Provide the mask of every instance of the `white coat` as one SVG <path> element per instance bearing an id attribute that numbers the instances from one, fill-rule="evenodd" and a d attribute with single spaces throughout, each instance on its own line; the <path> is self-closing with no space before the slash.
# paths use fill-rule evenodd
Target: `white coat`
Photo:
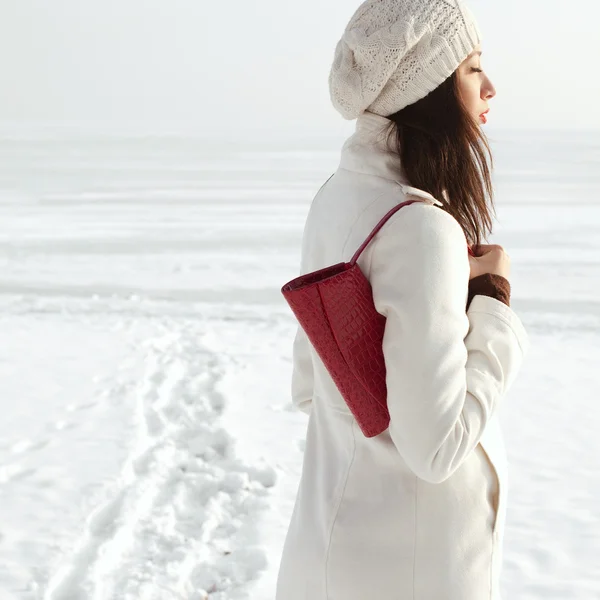
<path id="1" fill-rule="evenodd" d="M 302 475 L 280 565 L 276 600 L 500 600 L 499 583 L 507 499 L 507 458 L 497 411 L 520 369 L 530 341 L 520 319 L 511 308 L 493 297 L 476 295 L 466 311 L 470 271 L 466 238 L 457 221 L 440 207 L 442 203 L 425 192 L 410 187 L 398 172 L 398 156 L 390 153 L 380 133 L 388 120 L 368 112 L 357 120 L 356 132 L 344 145 L 338 170 L 313 199 L 303 233 L 301 274 L 349 259 L 382 217 L 396 204 L 411 198 L 423 201 L 403 208 L 388 221 L 360 257 L 359 266 L 372 285 L 375 307 L 387 318 L 383 344 L 387 373 L 388 405 L 391 417 L 389 429 L 370 440 L 364 437 L 325 368 L 299 327 L 293 345 L 292 400 L 309 417 Z"/>

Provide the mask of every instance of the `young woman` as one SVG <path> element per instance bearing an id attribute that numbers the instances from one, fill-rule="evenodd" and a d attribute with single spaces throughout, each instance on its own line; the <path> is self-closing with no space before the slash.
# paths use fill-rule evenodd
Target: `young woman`
<path id="1" fill-rule="evenodd" d="M 356 131 L 344 145 L 338 170 L 316 195 L 309 212 L 303 236 L 301 275 L 349 259 L 390 208 L 410 198 L 420 201 L 395 212 L 359 258 L 359 266 L 371 283 L 376 310 L 386 317 L 384 340 L 390 427 L 377 437 L 365 439 L 324 366 L 299 327 L 293 346 L 292 401 L 309 416 L 302 476 L 279 570 L 276 600 L 498 600 L 507 496 L 507 463 L 497 412 L 521 367 L 529 343 L 525 329 L 510 305 L 509 258 L 501 246 L 480 244 L 492 225 L 491 155 L 481 129 L 496 91 L 481 65 L 480 29 L 461 0 L 368 0 L 355 13 L 337 47 L 329 82 L 333 104 L 346 119 L 357 119 Z"/>

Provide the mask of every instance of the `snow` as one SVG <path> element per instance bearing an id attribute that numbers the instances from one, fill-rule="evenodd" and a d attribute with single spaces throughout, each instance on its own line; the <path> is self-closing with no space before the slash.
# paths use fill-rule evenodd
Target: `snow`
<path id="1" fill-rule="evenodd" d="M 337 148 L 319 143 L 260 144 L 260 148 L 210 147 L 196 138 L 93 138 L 80 135 L 71 139 L 0 138 L 0 403 L 0 600 L 273 600 L 278 563 L 301 471 L 307 417 L 290 406 L 291 347 L 296 322 L 278 290 L 298 273 L 301 230 L 312 195 L 337 166 Z M 600 482 L 598 471 L 600 416 L 595 372 L 600 358 L 600 136 L 550 133 L 499 135 L 496 143 L 498 225 L 491 241 L 505 245 L 512 259 L 513 304 L 531 335 L 532 352 L 501 410 L 510 462 L 510 490 L 502 587 L 506 598 L 591 600 L 600 597 Z"/>

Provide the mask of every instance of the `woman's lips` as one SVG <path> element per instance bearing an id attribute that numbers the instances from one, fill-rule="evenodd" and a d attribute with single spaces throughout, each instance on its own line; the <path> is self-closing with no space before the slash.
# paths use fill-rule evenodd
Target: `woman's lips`
<path id="1" fill-rule="evenodd" d="M 489 113 L 489 109 L 480 115 L 480 117 L 485 125 L 486 122 L 487 124 L 487 114 Z"/>

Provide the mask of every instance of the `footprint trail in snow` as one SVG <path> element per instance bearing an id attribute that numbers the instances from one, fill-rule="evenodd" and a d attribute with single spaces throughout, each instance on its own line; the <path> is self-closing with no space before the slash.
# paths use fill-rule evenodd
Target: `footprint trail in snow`
<path id="1" fill-rule="evenodd" d="M 200 345 L 201 334 L 188 322 L 186 332 L 164 334 L 148 345 L 145 376 L 137 388 L 138 427 L 135 447 L 107 500 L 89 516 L 80 542 L 57 569 L 46 590 L 45 600 L 105 600 L 109 599 L 190 600 L 228 600 L 245 598 L 244 585 L 252 581 L 266 566 L 266 554 L 259 544 L 257 518 L 268 506 L 269 489 L 276 484 L 276 473 L 269 465 L 248 465 L 235 456 L 234 440 L 219 424 L 225 399 L 216 391 L 227 357 L 218 357 Z"/>

